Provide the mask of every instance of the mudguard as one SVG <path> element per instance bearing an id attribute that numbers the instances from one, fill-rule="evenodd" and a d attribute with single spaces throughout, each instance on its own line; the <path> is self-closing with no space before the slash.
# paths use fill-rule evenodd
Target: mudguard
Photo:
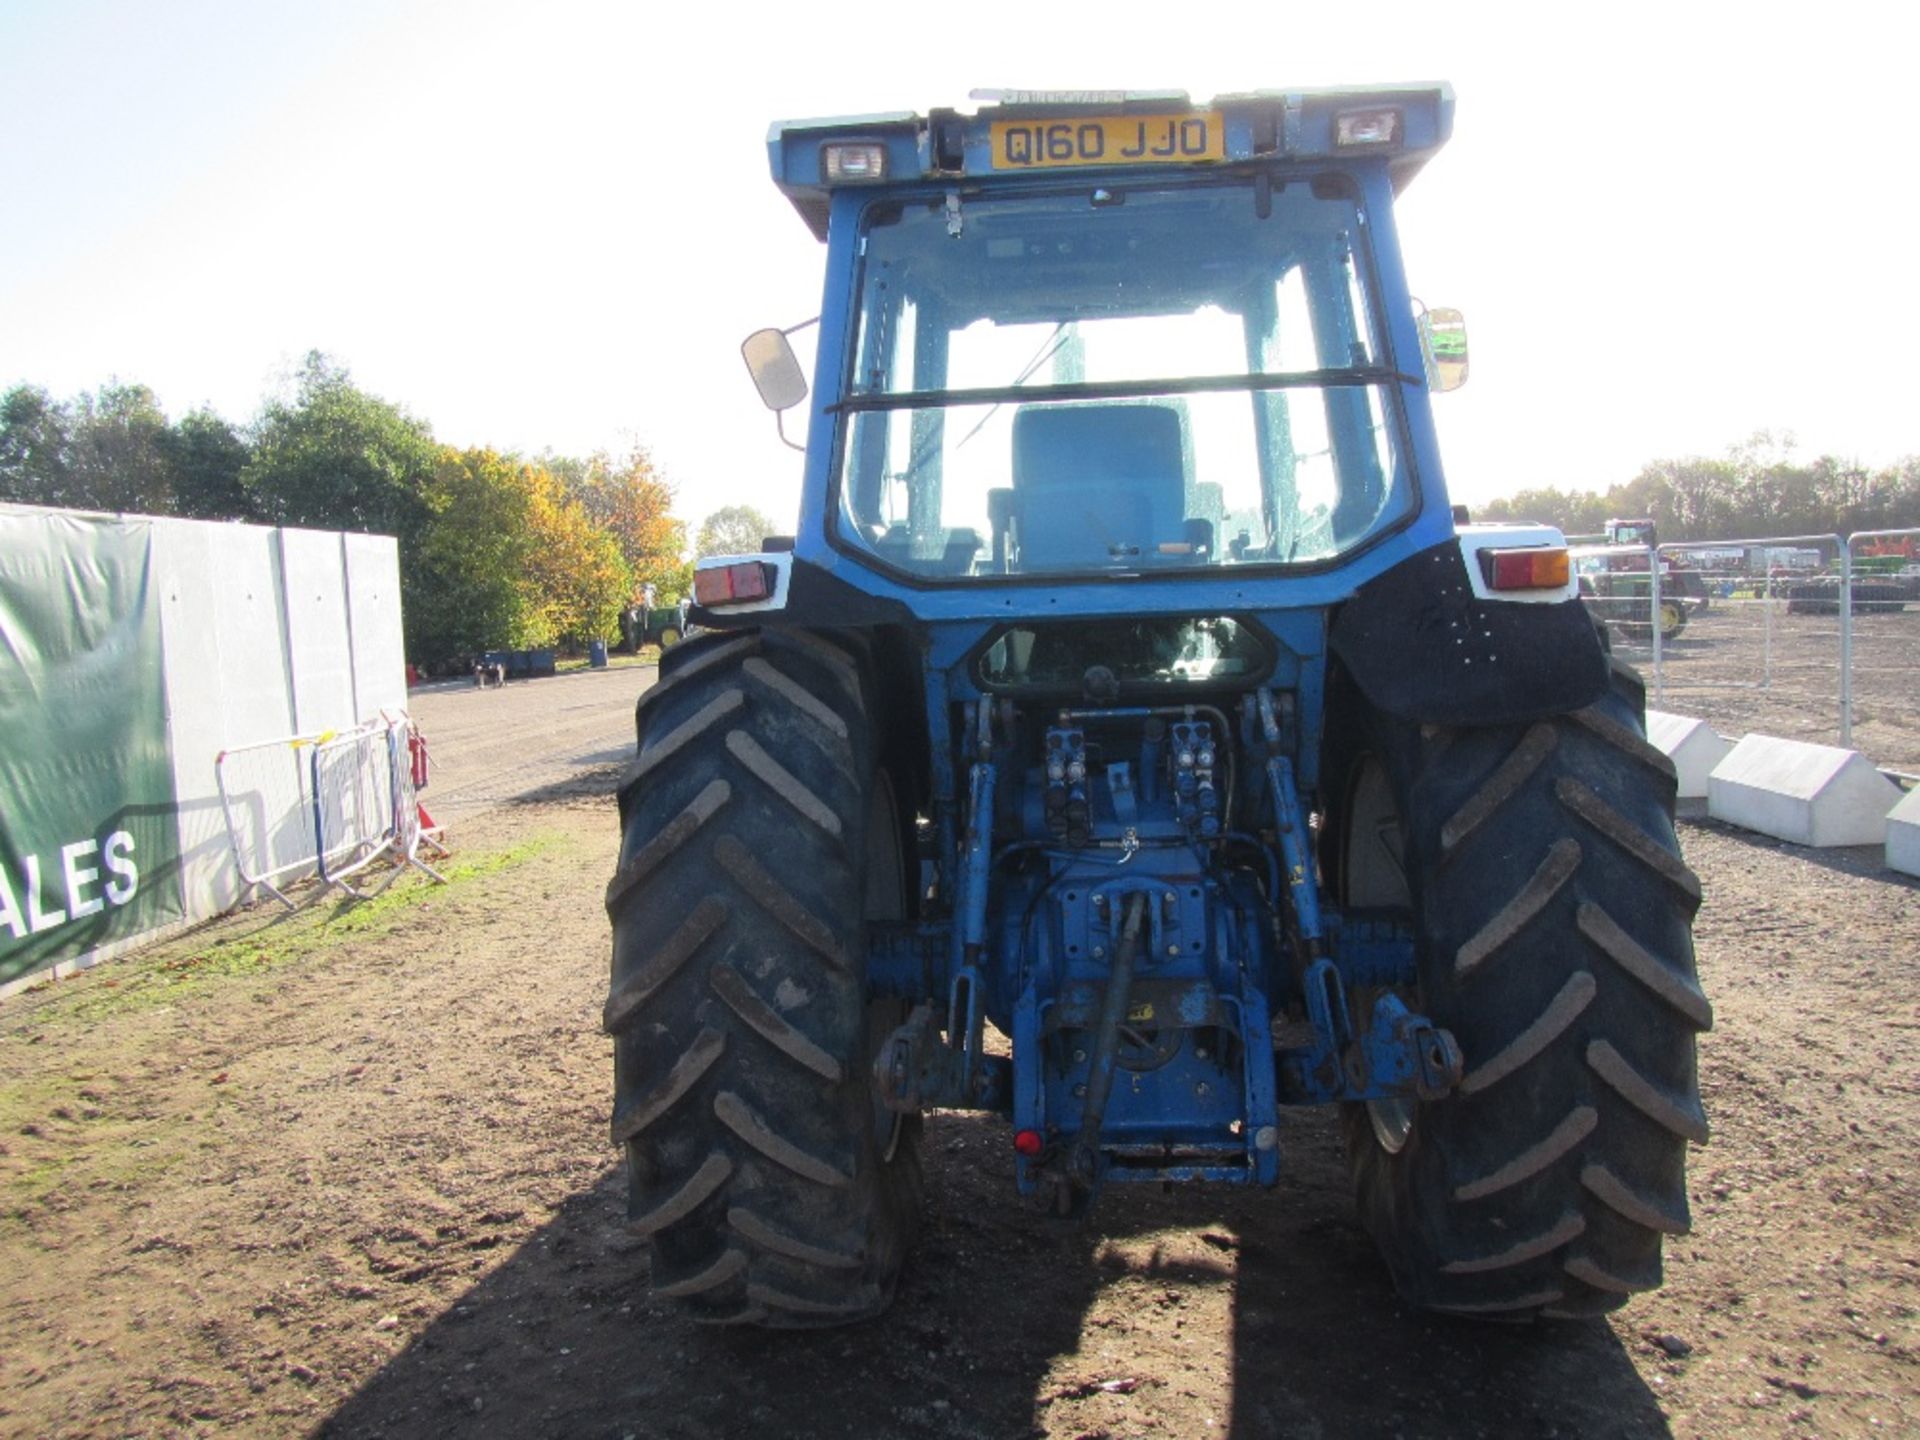
<path id="1" fill-rule="evenodd" d="M 1521 723 L 1591 705 L 1608 689 L 1608 658 L 1594 623 L 1578 598 L 1549 604 L 1485 600 L 1475 595 L 1458 542 L 1450 539 L 1406 560 L 1368 583 L 1338 610 L 1330 632 L 1330 648 L 1372 705 L 1402 720 L 1448 725 Z"/>
<path id="2" fill-rule="evenodd" d="M 690 623 L 709 629 L 793 627 L 855 629 L 892 625 L 917 634 L 925 629 L 910 609 L 899 601 L 863 592 L 835 575 L 785 551 L 705 559 L 698 563 L 701 569 L 744 560 L 758 560 L 773 572 L 775 581 L 770 598 L 764 602 L 713 609 L 695 604 L 689 610 Z"/>

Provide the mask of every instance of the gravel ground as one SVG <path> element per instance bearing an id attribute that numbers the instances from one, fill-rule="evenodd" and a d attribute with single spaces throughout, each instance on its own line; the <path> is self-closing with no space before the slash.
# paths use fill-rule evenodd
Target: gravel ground
<path id="1" fill-rule="evenodd" d="M 416 704 L 439 761 L 429 801 L 452 826 L 454 884 L 443 890 L 406 879 L 371 907 L 238 916 L 159 949 L 14 998 L 0 1021 L 0 1432 L 11 1435 L 764 1436 L 1831 1436 L 1920 1434 L 1920 1243 L 1919 887 L 1880 870 L 1872 852 L 1805 852 L 1690 820 L 1681 838 L 1708 894 L 1697 928 L 1701 975 L 1718 1013 L 1700 1062 L 1714 1138 L 1692 1163 L 1694 1233 L 1670 1245 L 1666 1288 L 1600 1323 L 1516 1329 L 1424 1318 L 1402 1308 L 1354 1220 L 1331 1114 L 1287 1116 L 1279 1190 L 1109 1196 L 1087 1228 L 1059 1229 L 1016 1201 L 1007 1134 L 984 1117 L 937 1114 L 928 1126 L 929 1220 L 895 1308 L 857 1330 L 780 1336 L 695 1330 L 646 1298 L 644 1253 L 620 1231 L 621 1182 L 608 1144 L 609 1047 L 597 1028 L 609 947 L 599 900 L 616 848 L 610 793 L 645 672 L 613 670 L 487 691 L 430 690 Z"/>
<path id="2" fill-rule="evenodd" d="M 1787 614 L 1785 602 L 1714 601 L 1663 648 L 1658 708 L 1705 719 L 1730 739 L 1755 732 L 1825 744 L 1840 744 L 1840 636 L 1837 616 Z M 1920 601 L 1898 614 L 1860 614 L 1853 619 L 1853 728 L 1850 744 L 1882 767 L 1920 774 Z M 1654 690 L 1650 649 L 1616 630 L 1615 649 L 1648 673 L 1650 698 Z"/>
<path id="3" fill-rule="evenodd" d="M 654 667 L 621 659 L 609 668 L 573 670 L 553 677 L 479 690 L 466 680 L 424 685 L 410 694 L 410 708 L 429 740 L 436 767 L 427 799 L 436 820 L 453 822 L 511 802 L 522 804 L 556 787 L 566 787 L 581 776 L 624 763 L 634 746 L 633 704 L 641 690 L 654 676 Z"/>

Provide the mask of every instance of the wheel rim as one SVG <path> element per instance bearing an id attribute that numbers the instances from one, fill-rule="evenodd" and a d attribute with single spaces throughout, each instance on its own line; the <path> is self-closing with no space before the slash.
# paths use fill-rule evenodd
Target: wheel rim
<path id="1" fill-rule="evenodd" d="M 1397 1154 L 1405 1147 L 1413 1131 L 1416 1111 L 1413 1103 L 1405 1100 L 1374 1100 L 1366 1102 L 1367 1112 L 1375 1139 L 1382 1149 L 1390 1154 Z"/>
<path id="2" fill-rule="evenodd" d="M 906 1117 L 883 1104 L 879 1097 L 879 1088 L 869 1080 L 870 1103 L 873 1115 L 873 1130 L 877 1151 L 882 1165 L 891 1162 L 897 1153 L 904 1133 Z M 866 1051 L 869 1071 L 881 1048 L 905 1017 L 905 1009 L 894 1002 L 876 1001 L 866 1008 Z"/>
<path id="3" fill-rule="evenodd" d="M 1411 910 L 1411 898 L 1404 865 L 1404 833 L 1386 769 L 1374 756 L 1362 756 L 1347 791 L 1347 818 L 1341 845 L 1342 904 L 1352 907 Z M 1417 1111 L 1414 1102 L 1388 1098 L 1364 1102 L 1376 1142 L 1389 1154 L 1398 1154 L 1412 1137 Z"/>
<path id="4" fill-rule="evenodd" d="M 1350 908 L 1409 909 L 1411 904 L 1405 873 L 1402 828 L 1386 770 L 1373 756 L 1365 756 L 1359 764 L 1348 794 L 1348 822 L 1344 833 L 1341 860 L 1342 904 Z"/>

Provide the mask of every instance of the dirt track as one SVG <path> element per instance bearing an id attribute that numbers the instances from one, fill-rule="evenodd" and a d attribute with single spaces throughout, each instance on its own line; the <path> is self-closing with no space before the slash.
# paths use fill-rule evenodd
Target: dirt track
<path id="1" fill-rule="evenodd" d="M 1401 1308 L 1353 1219 L 1330 1115 L 1288 1117 L 1285 1178 L 1277 1194 L 1111 1195 L 1088 1230 L 1056 1230 L 1015 1202 L 1006 1134 L 992 1120 L 941 1114 L 928 1125 L 928 1227 L 893 1312 L 862 1330 L 784 1337 L 695 1330 L 645 1299 L 643 1253 L 620 1232 L 621 1188 L 605 1133 L 609 1051 L 597 1028 L 608 946 L 599 898 L 616 846 L 608 794 L 642 674 L 619 671 L 418 699 L 440 765 L 429 797 L 456 826 L 460 873 L 448 891 L 409 886 L 379 905 L 281 923 L 259 913 L 9 1002 L 0 1013 L 0 1433 L 27 1435 L 743 1436 L 1816 1436 L 1920 1433 L 1920 1162 L 1919 888 L 1879 870 L 1870 853 L 1799 853 L 1696 821 L 1682 835 L 1709 897 L 1697 928 L 1702 975 L 1718 1014 L 1701 1059 L 1714 1142 L 1693 1161 L 1694 1234 L 1670 1246 L 1667 1288 L 1600 1324 L 1517 1330 L 1419 1318 Z"/>

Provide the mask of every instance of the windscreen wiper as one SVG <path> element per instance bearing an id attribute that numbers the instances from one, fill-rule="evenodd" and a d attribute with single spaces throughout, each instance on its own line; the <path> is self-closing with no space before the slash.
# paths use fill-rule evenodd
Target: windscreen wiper
<path id="1" fill-rule="evenodd" d="M 1043 343 L 1040 349 L 1015 378 L 1011 387 L 1018 389 L 1045 364 L 1049 362 L 1067 343 L 1068 322 L 1060 322 Z M 955 449 L 963 447 L 987 425 L 1005 402 L 996 402 L 956 444 Z"/>

